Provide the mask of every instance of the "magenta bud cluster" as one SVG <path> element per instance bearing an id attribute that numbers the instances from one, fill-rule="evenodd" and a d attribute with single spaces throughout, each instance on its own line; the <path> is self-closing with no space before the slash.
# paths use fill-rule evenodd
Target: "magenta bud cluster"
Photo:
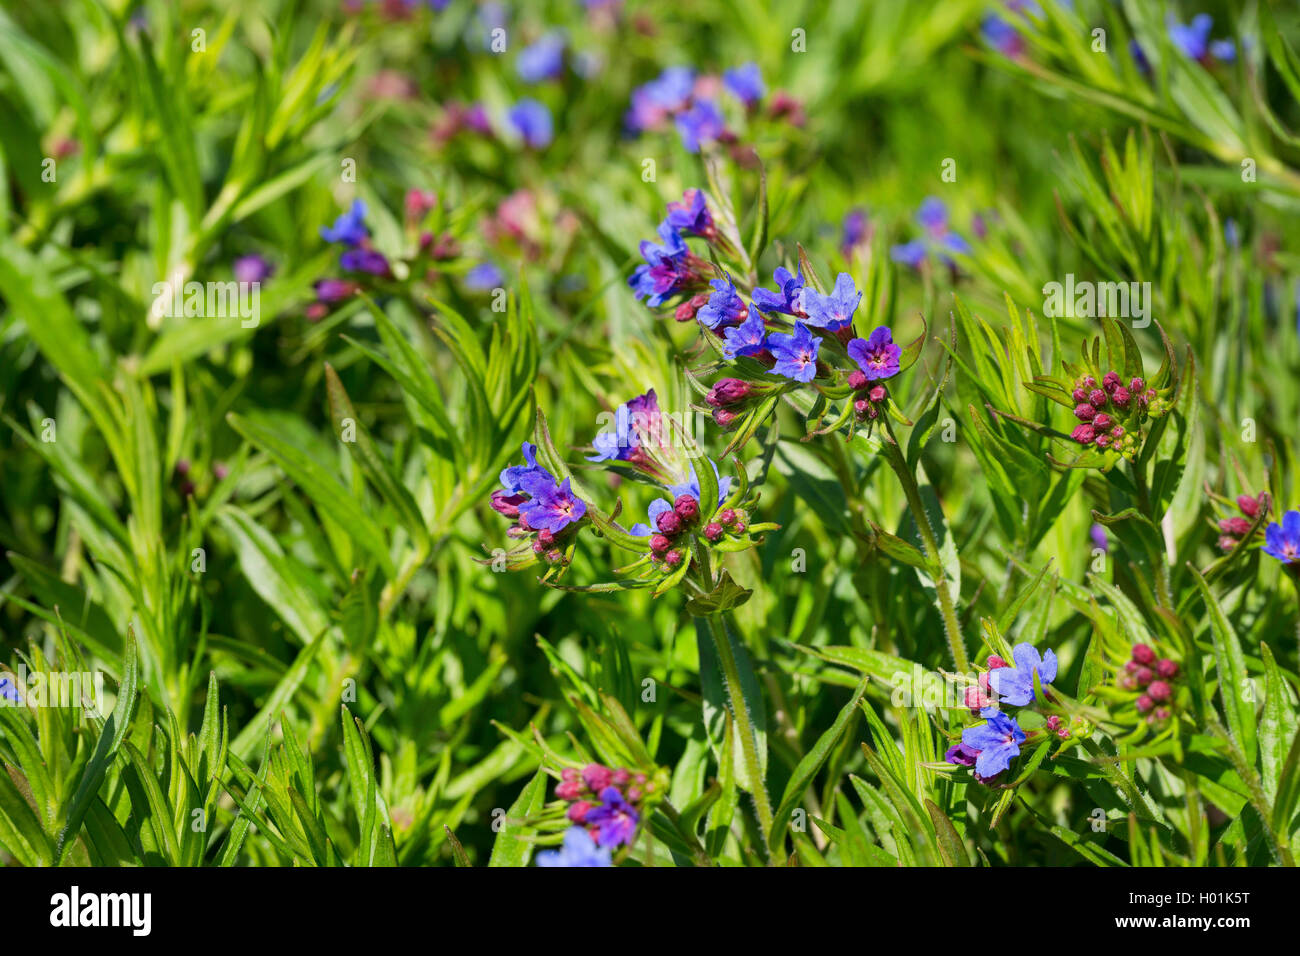
<path id="1" fill-rule="evenodd" d="M 1119 678 L 1119 684 L 1122 689 L 1140 691 L 1135 703 L 1135 709 L 1150 724 L 1162 722 L 1173 716 L 1171 708 L 1175 691 L 1174 684 L 1181 671 L 1176 661 L 1166 658 L 1159 658 L 1153 648 L 1146 644 L 1139 643 L 1132 646 L 1130 658 L 1125 664 Z"/>

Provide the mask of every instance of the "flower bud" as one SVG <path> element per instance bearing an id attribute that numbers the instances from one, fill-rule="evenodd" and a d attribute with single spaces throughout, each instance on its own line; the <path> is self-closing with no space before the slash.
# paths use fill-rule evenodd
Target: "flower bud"
<path id="1" fill-rule="evenodd" d="M 676 498 L 673 511 L 683 523 L 689 523 L 695 521 L 700 515 L 699 503 L 695 497 L 688 494 L 684 494 Z"/>
<path id="2" fill-rule="evenodd" d="M 1111 396 L 1111 400 L 1119 407 L 1127 407 L 1131 398 L 1130 392 L 1122 386 L 1115 389 Z"/>
<path id="3" fill-rule="evenodd" d="M 682 529 L 682 522 L 679 516 L 673 511 L 666 511 L 659 514 L 656 523 L 660 531 L 669 536 L 677 534 Z"/>
<path id="4" fill-rule="evenodd" d="M 650 539 L 650 550 L 658 555 L 667 550 L 671 547 L 671 542 L 669 538 L 662 534 L 653 534 Z"/>
<path id="5" fill-rule="evenodd" d="M 1168 683 L 1162 680 L 1156 680 L 1151 683 L 1147 689 L 1147 693 L 1154 701 L 1163 702 L 1169 700 L 1172 695 L 1172 688 Z"/>
<path id="6" fill-rule="evenodd" d="M 722 428 L 727 428 L 733 424 L 735 420 L 740 416 L 736 413 L 723 408 L 715 408 L 712 416 L 716 424 Z"/>
<path id="7" fill-rule="evenodd" d="M 1105 392 L 1099 389 L 1094 389 L 1089 393 L 1088 402 L 1096 407 L 1104 407 L 1107 401 L 1108 396 Z"/>
<path id="8" fill-rule="evenodd" d="M 1150 667 L 1140 666 L 1133 672 L 1136 681 L 1141 686 L 1145 686 L 1151 683 L 1155 677 L 1155 673 Z"/>
<path id="9" fill-rule="evenodd" d="M 1236 502 L 1242 513 L 1251 518 L 1257 517 L 1260 509 L 1260 500 L 1250 495 L 1241 495 L 1236 498 Z"/>
<path id="10" fill-rule="evenodd" d="M 1177 676 L 1179 669 L 1178 665 L 1173 661 L 1169 659 L 1163 659 L 1156 663 L 1156 672 L 1161 678 L 1172 679 Z"/>
<path id="11" fill-rule="evenodd" d="M 870 402 L 865 399 L 858 399 L 854 401 L 854 411 L 859 420 L 867 418 L 869 413 L 873 410 Z"/>
<path id="12" fill-rule="evenodd" d="M 1243 536 L 1249 532 L 1251 525 L 1250 521 L 1242 517 L 1234 517 L 1220 520 L 1219 525 L 1220 530 L 1230 535 L 1239 536 Z"/>
<path id="13" fill-rule="evenodd" d="M 737 535 L 744 534 L 747 526 L 745 522 L 741 521 L 737 521 L 733 530 Z"/>
<path id="14" fill-rule="evenodd" d="M 876 385 L 869 391 L 868 396 L 872 402 L 881 402 L 886 398 L 887 392 L 885 386 L 881 385 Z"/>
<path id="15" fill-rule="evenodd" d="M 848 376 L 848 385 L 855 391 L 861 390 L 867 387 L 870 381 L 861 370 L 855 370 Z"/>
<path id="16" fill-rule="evenodd" d="M 1077 405 L 1074 411 L 1075 416 L 1081 421 L 1087 422 L 1093 420 L 1097 413 L 1095 408 L 1092 405 L 1085 403 Z"/>
<path id="17" fill-rule="evenodd" d="M 1071 394 L 1076 403 L 1084 403 L 1088 401 L 1088 391 L 1082 388 L 1076 387 Z"/>
<path id="18" fill-rule="evenodd" d="M 575 781 L 566 781 L 556 785 L 556 796 L 561 799 L 566 800 L 574 800 L 582 793 L 582 785 Z"/>
<path id="19" fill-rule="evenodd" d="M 1112 440 L 1108 434 L 1103 433 L 1103 434 L 1097 436 L 1095 440 L 1096 446 L 1103 449 L 1111 446 Z"/>
<path id="20" fill-rule="evenodd" d="M 997 669 L 1009 666 L 1005 660 L 998 655 L 990 655 L 987 660 L 987 667 L 991 670 Z"/>
<path id="21" fill-rule="evenodd" d="M 531 545 L 533 552 L 538 555 L 542 555 L 547 550 L 546 546 L 542 544 L 540 540 L 534 540 Z"/>
<path id="22" fill-rule="evenodd" d="M 694 319 L 696 315 L 696 308 L 690 300 L 678 304 L 674 312 L 674 318 L 678 321 L 684 322 Z"/>
<path id="23" fill-rule="evenodd" d="M 1121 381 L 1117 373 L 1110 371 L 1105 374 L 1102 384 L 1104 390 L 1109 393 L 1114 393 L 1116 389 L 1120 387 Z"/>
<path id="24" fill-rule="evenodd" d="M 1150 696 L 1143 694 L 1136 701 L 1136 708 L 1139 713 L 1144 714 L 1151 710 L 1154 706 L 1154 702 Z"/>
<path id="25" fill-rule="evenodd" d="M 733 405 L 743 401 L 749 396 L 753 389 L 749 382 L 735 378 L 724 378 L 715 383 L 706 397 L 707 403 L 715 408 Z"/>
<path id="26" fill-rule="evenodd" d="M 1092 423 L 1097 430 L 1105 430 L 1110 428 L 1114 422 L 1110 415 L 1103 413 L 1099 413 L 1094 418 Z"/>
<path id="27" fill-rule="evenodd" d="M 682 559 L 682 555 L 680 551 L 676 550 L 670 550 L 663 555 L 663 559 L 665 564 L 670 567 L 675 567 L 681 563 Z"/>
<path id="28" fill-rule="evenodd" d="M 1154 662 L 1156 658 L 1155 653 L 1151 647 L 1147 645 L 1139 643 L 1134 645 L 1131 650 L 1131 655 L 1133 660 L 1141 664 L 1148 665 Z"/>
<path id="29" fill-rule="evenodd" d="M 709 541 L 716 541 L 721 538 L 724 532 L 722 525 L 716 522 L 712 522 L 705 527 L 704 534 Z"/>
<path id="30" fill-rule="evenodd" d="M 1074 429 L 1071 435 L 1072 439 L 1084 445 L 1088 445 L 1094 440 L 1096 432 L 1094 426 L 1087 424 L 1081 424 Z"/>
<path id="31" fill-rule="evenodd" d="M 734 509 L 728 508 L 721 511 L 718 516 L 719 522 L 724 526 L 732 524 L 736 519 L 736 513 Z"/>
<path id="32" fill-rule="evenodd" d="M 581 825 L 585 823 L 588 812 L 592 809 L 593 804 L 589 801 L 578 801 L 570 805 L 566 813 L 567 818 L 572 822 L 576 824 Z"/>
<path id="33" fill-rule="evenodd" d="M 614 771 L 612 778 L 612 785 L 620 788 L 625 787 L 632 777 L 626 769 L 621 768 Z"/>
<path id="34" fill-rule="evenodd" d="M 584 767 L 582 771 L 583 779 L 589 789 L 598 793 L 611 785 L 612 771 L 602 765 L 593 763 Z"/>

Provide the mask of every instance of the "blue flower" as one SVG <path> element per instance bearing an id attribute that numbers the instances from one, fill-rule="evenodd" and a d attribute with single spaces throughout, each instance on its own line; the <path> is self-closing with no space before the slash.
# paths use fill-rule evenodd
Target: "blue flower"
<path id="1" fill-rule="evenodd" d="M 360 199 L 355 199 L 350 208 L 336 219 L 332 228 L 323 227 L 319 230 L 322 238 L 331 243 L 341 243 L 350 247 L 356 246 L 369 237 L 364 221 L 367 211 L 366 204 Z"/>
<path id="2" fill-rule="evenodd" d="M 867 236 L 868 222 L 865 212 L 859 209 L 853 209 L 845 215 L 842 225 L 841 251 L 847 258 L 854 248 L 865 241 Z"/>
<path id="3" fill-rule="evenodd" d="M 1271 523 L 1265 531 L 1266 541 L 1263 551 L 1287 565 L 1300 564 L 1300 511 L 1290 510 L 1283 515 L 1281 523 Z"/>
<path id="4" fill-rule="evenodd" d="M 747 107 L 752 107 L 760 101 L 766 92 L 760 69 L 756 63 L 751 62 L 724 72 L 724 86 Z"/>
<path id="5" fill-rule="evenodd" d="M 521 79 L 528 84 L 556 78 L 562 74 L 565 43 L 563 36 L 557 33 L 548 33 L 521 51 L 516 63 L 516 70 Z"/>
<path id="6" fill-rule="evenodd" d="M 945 264 L 951 266 L 956 265 L 943 251 L 965 254 L 971 253 L 971 248 L 966 239 L 951 230 L 946 205 L 936 197 L 927 197 L 920 206 L 916 219 L 926 232 L 926 238 L 894 246 L 891 250 L 891 259 L 918 269 L 932 249 Z"/>
<path id="7" fill-rule="evenodd" d="M 651 390 L 619 406 L 615 414 L 615 430 L 611 432 L 601 432 L 592 441 L 597 455 L 587 457 L 588 461 L 599 462 L 613 460 L 625 461 L 633 457 L 642 444 L 644 437 L 657 438 L 661 429 L 661 415 L 655 391 Z"/>
<path id="8" fill-rule="evenodd" d="M 541 867 L 612 867 L 611 849 L 598 846 L 591 836 L 583 827 L 575 826 L 566 831 L 561 848 L 557 850 L 544 850 L 537 853 L 536 864 Z"/>
<path id="9" fill-rule="evenodd" d="M 627 281 L 638 299 L 645 298 L 649 307 L 657 307 L 695 278 L 695 274 L 688 261 L 689 249 L 675 228 L 665 221 L 658 228 L 658 234 L 663 243 L 656 244 L 648 240 L 641 241 L 640 251 L 647 263 L 637 267 Z"/>
<path id="10" fill-rule="evenodd" d="M 816 376 L 816 360 L 821 340 L 813 335 L 803 323 L 795 321 L 793 334 L 770 333 L 767 338 L 767 347 L 776 359 L 774 367 L 770 370 L 770 374 L 777 374 L 804 383 L 811 381 Z"/>
<path id="11" fill-rule="evenodd" d="M 522 98 L 507 112 L 507 119 L 519 134 L 527 146 L 536 149 L 543 149 L 551 143 L 553 136 L 553 125 L 550 111 L 545 105 L 535 99 Z"/>
<path id="12" fill-rule="evenodd" d="M 990 14 L 981 21 L 981 33 L 985 41 L 1001 54 L 1009 58 L 1016 58 L 1024 52 L 1025 43 L 1020 34 L 1011 23 L 999 16 Z"/>
<path id="13" fill-rule="evenodd" d="M 520 482 L 520 489 L 530 496 L 530 500 L 519 505 L 520 515 L 529 529 L 557 533 L 570 524 L 578 521 L 585 515 L 586 504 L 571 491 L 570 479 L 566 478 L 561 484 L 556 485 L 553 476 L 545 473 L 526 475 Z"/>
<path id="14" fill-rule="evenodd" d="M 1210 41 L 1213 18 L 1208 14 L 1202 13 L 1194 17 L 1190 24 L 1182 24 L 1172 21 L 1168 25 L 1169 37 L 1174 46 L 1191 59 L 1204 62 L 1215 60 L 1226 62 L 1234 62 L 1236 55 L 1235 43 L 1230 40 Z"/>
<path id="15" fill-rule="evenodd" d="M 390 274 L 389 263 L 383 254 L 371 248 L 350 248 L 340 256 L 340 267 L 347 271 L 363 272 L 379 276 L 386 276 Z"/>
<path id="16" fill-rule="evenodd" d="M 499 267 L 490 262 L 482 262 L 468 270 L 464 277 L 464 281 L 467 288 L 477 291 L 485 291 L 505 286 L 505 275 Z"/>
<path id="17" fill-rule="evenodd" d="M 696 316 L 700 323 L 711 330 L 717 330 L 719 326 L 736 324 L 744 320 L 748 311 L 746 304 L 729 278 L 712 280 L 710 284 L 714 290 L 707 303 L 699 309 Z"/>
<path id="18" fill-rule="evenodd" d="M 900 372 L 901 347 L 893 342 L 891 329 L 886 326 L 879 326 L 873 331 L 868 339 L 857 338 L 850 340 L 846 349 L 848 354 L 857 364 L 868 380 L 880 380 L 887 379 Z"/>
<path id="19" fill-rule="evenodd" d="M 701 145 L 719 139 L 725 131 L 725 120 L 717 105 L 710 100 L 702 99 L 696 101 L 692 106 L 677 115 L 676 125 L 684 147 L 691 153 L 698 153 Z"/>
<path id="20" fill-rule="evenodd" d="M 776 293 L 761 287 L 753 291 L 753 302 L 762 312 L 773 312 L 803 317 L 804 313 L 803 302 L 804 281 L 800 265 L 797 275 L 792 275 L 783 267 L 775 268 L 774 277 L 777 287 Z"/>
<path id="21" fill-rule="evenodd" d="M 813 289 L 805 289 L 803 303 L 807 314 L 806 321 L 807 325 L 824 329 L 834 332 L 850 324 L 862 295 L 855 287 L 852 278 L 846 273 L 840 272 L 837 277 L 835 287 L 829 295 L 822 294 Z"/>
<path id="22" fill-rule="evenodd" d="M 631 96 L 631 106 L 624 120 L 626 130 L 633 134 L 656 128 L 666 120 L 668 116 L 684 108 L 689 100 L 694 86 L 695 78 L 694 71 L 686 67 L 677 66 L 667 68 L 656 78 L 635 89 Z"/>
<path id="23" fill-rule="evenodd" d="M 707 204 L 703 191 L 697 188 L 692 188 L 684 191 L 682 202 L 670 202 L 667 207 L 668 211 L 666 221 L 670 226 L 687 234 L 707 238 L 717 231 Z"/>
<path id="24" fill-rule="evenodd" d="M 526 464 L 521 466 L 513 466 L 505 468 L 499 475 L 499 480 L 505 491 L 512 494 L 522 490 L 522 481 L 527 477 L 533 475 L 543 475 L 554 484 L 555 478 L 547 470 L 537 464 L 536 459 L 536 446 L 526 441 L 522 443 L 522 453 Z"/>
<path id="25" fill-rule="evenodd" d="M 725 356 L 729 359 L 757 354 L 765 349 L 766 326 L 761 314 L 752 303 L 748 311 L 748 317 L 741 325 L 725 328 L 723 346 Z"/>
<path id="26" fill-rule="evenodd" d="M 699 502 L 701 495 L 700 486 L 694 464 L 690 464 L 690 477 L 682 483 L 667 486 L 674 499 L 685 494 L 692 496 Z M 718 505 L 725 499 L 730 491 L 732 480 L 731 476 L 720 476 L 716 462 L 706 459 L 713 471 L 718 485 L 719 492 Z"/>
<path id="27" fill-rule="evenodd" d="M 1046 689 L 1057 676 L 1058 665 L 1056 656 L 1050 648 L 1041 658 L 1038 650 L 1026 641 L 1013 647 L 1013 658 L 1015 665 L 992 670 L 989 674 L 989 685 L 992 691 L 997 694 L 1001 704 L 1020 706 L 1028 705 L 1034 698 L 1034 673 L 1037 672 L 1040 685 Z"/>
<path id="28" fill-rule="evenodd" d="M 632 842 L 640 816 L 633 806 L 627 803 L 617 788 L 609 785 L 599 794 L 603 804 L 587 812 L 586 823 L 595 826 L 597 830 L 595 841 L 602 847 L 610 847 Z"/>
<path id="29" fill-rule="evenodd" d="M 12 679 L 7 675 L 0 677 L 0 695 L 14 703 L 19 703 L 21 700 L 21 695 Z"/>
<path id="30" fill-rule="evenodd" d="M 959 752 L 960 756 L 968 756 L 970 750 L 978 751 L 975 761 L 975 773 L 982 778 L 990 778 L 1007 769 L 1012 759 L 1020 754 L 1020 745 L 1025 739 L 1025 734 L 1014 720 L 1003 712 L 991 714 L 986 724 L 968 728 L 962 734 L 962 744 L 966 749 Z"/>

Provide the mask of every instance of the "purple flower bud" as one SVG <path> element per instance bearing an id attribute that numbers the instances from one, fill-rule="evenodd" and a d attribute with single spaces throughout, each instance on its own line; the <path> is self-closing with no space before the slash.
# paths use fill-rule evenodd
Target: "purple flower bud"
<path id="1" fill-rule="evenodd" d="M 712 387 L 706 399 L 709 405 L 716 407 L 721 407 L 733 405 L 743 401 L 752 393 L 752 386 L 746 381 L 734 378 L 725 378 L 720 380 Z"/>
<path id="2" fill-rule="evenodd" d="M 869 380 L 861 370 L 856 369 L 850 373 L 848 380 L 848 385 L 855 391 L 861 390 L 869 384 Z"/>
<path id="3" fill-rule="evenodd" d="M 1075 388 L 1071 395 L 1076 403 L 1084 403 L 1088 401 L 1088 390 L 1081 388 Z"/>
<path id="4" fill-rule="evenodd" d="M 1220 521 L 1219 526 L 1220 530 L 1228 534 L 1240 537 L 1243 536 L 1249 532 L 1251 524 L 1248 519 L 1241 517 L 1232 517 Z"/>
<path id="5" fill-rule="evenodd" d="M 1102 385 L 1105 391 L 1112 394 L 1120 385 L 1121 381 L 1117 373 L 1112 371 L 1105 374 Z"/>
<path id="6" fill-rule="evenodd" d="M 650 548 L 653 553 L 660 554 L 668 550 L 671 546 L 671 540 L 663 534 L 654 534 L 650 540 Z"/>
<path id="7" fill-rule="evenodd" d="M 712 522 L 705 527 L 704 534 L 707 539 L 711 541 L 716 541 L 721 538 L 724 532 L 722 525 L 716 522 Z"/>
<path id="8" fill-rule="evenodd" d="M 592 763 L 583 768 L 582 773 L 583 780 L 589 789 L 598 793 L 611 785 L 612 771 L 602 765 Z"/>
<path id="9" fill-rule="evenodd" d="M 1072 439 L 1084 445 L 1090 444 L 1095 439 L 1095 430 L 1093 426 L 1089 424 L 1081 424 L 1074 429 L 1071 435 Z"/>
<path id="10" fill-rule="evenodd" d="M 718 516 L 718 519 L 721 524 L 725 526 L 732 524 L 736 519 L 736 513 L 734 509 L 727 508 L 720 512 Z"/>
<path id="11" fill-rule="evenodd" d="M 1140 643 L 1133 645 L 1131 652 L 1132 659 L 1138 663 L 1148 665 L 1155 661 L 1156 658 L 1155 653 L 1151 647 Z"/>
<path id="12" fill-rule="evenodd" d="M 1145 384 L 1142 378 L 1136 377 L 1129 382 L 1129 391 L 1133 394 L 1141 394 L 1145 389 Z"/>
<path id="13" fill-rule="evenodd" d="M 1251 518 L 1256 518 L 1260 510 L 1261 500 L 1265 497 L 1262 495 L 1258 498 L 1248 495 L 1241 495 L 1236 498 L 1236 502 L 1241 512 Z"/>
<path id="14" fill-rule="evenodd" d="M 675 500 L 673 510 L 679 519 L 684 523 L 694 522 L 700 515 L 699 503 L 695 497 L 684 493 Z"/>
<path id="15" fill-rule="evenodd" d="M 1153 699 L 1144 693 L 1136 700 L 1136 708 L 1138 712 L 1144 714 L 1150 711 L 1154 705 Z"/>
<path id="16" fill-rule="evenodd" d="M 1078 405 L 1074 411 L 1075 416 L 1080 420 L 1085 422 L 1090 421 L 1095 417 L 1097 413 L 1095 408 L 1091 404 L 1084 403 Z"/>
<path id="17" fill-rule="evenodd" d="M 664 554 L 663 559 L 665 564 L 670 567 L 675 567 L 681 563 L 682 559 L 682 555 L 680 551 L 676 550 L 670 550 Z"/>
<path id="18" fill-rule="evenodd" d="M 868 394 L 868 396 L 872 402 L 878 402 L 882 401 L 886 398 L 887 392 L 885 386 L 881 385 L 877 385 L 872 388 Z"/>
<path id="19" fill-rule="evenodd" d="M 1107 393 L 1100 389 L 1093 389 L 1088 396 L 1089 403 L 1098 408 L 1105 407 L 1107 400 Z"/>
<path id="20" fill-rule="evenodd" d="M 556 786 L 556 796 L 561 799 L 566 800 L 574 800 L 581 794 L 582 790 L 581 784 L 575 781 L 565 781 Z"/>
<path id="21" fill-rule="evenodd" d="M 1179 669 L 1178 665 L 1173 661 L 1169 659 L 1162 659 L 1156 665 L 1156 672 L 1161 678 L 1172 679 L 1177 676 Z"/>
<path id="22" fill-rule="evenodd" d="M 713 413 L 713 418 L 716 424 L 723 428 L 729 427 L 739 417 L 737 413 L 721 408 L 716 408 Z"/>
<path id="23" fill-rule="evenodd" d="M 1150 698 L 1158 702 L 1163 702 L 1169 700 L 1172 695 L 1172 689 L 1168 683 L 1162 680 L 1156 680 L 1147 688 L 1147 692 Z"/>
<path id="24" fill-rule="evenodd" d="M 1121 407 L 1127 407 L 1131 398 L 1130 392 L 1120 385 L 1112 394 L 1111 398 L 1115 405 Z"/>
<path id="25" fill-rule="evenodd" d="M 669 536 L 677 534 L 682 529 L 682 522 L 679 516 L 673 511 L 667 511 L 660 513 L 657 519 L 657 525 L 660 531 Z"/>
<path id="26" fill-rule="evenodd" d="M 1113 423 L 1111 416 L 1105 413 L 1097 413 L 1091 422 L 1097 430 L 1105 430 L 1110 428 Z"/>
<path id="27" fill-rule="evenodd" d="M 1151 683 L 1155 676 L 1154 672 L 1149 667 L 1139 666 L 1134 672 L 1134 677 L 1139 685 L 1145 686 Z"/>
<path id="28" fill-rule="evenodd" d="M 588 813 L 592 809 L 593 805 L 590 801 L 578 801 L 570 805 L 566 813 L 568 819 L 572 822 L 580 825 L 584 824 Z"/>

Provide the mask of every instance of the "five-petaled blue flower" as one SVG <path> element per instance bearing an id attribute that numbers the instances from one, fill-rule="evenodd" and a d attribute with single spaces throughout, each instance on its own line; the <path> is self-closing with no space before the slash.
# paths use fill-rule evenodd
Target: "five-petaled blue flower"
<path id="1" fill-rule="evenodd" d="M 485 291 L 505 286 L 505 276 L 501 269 L 491 262 L 481 262 L 470 269 L 465 274 L 464 281 L 467 288 L 477 291 Z"/>
<path id="2" fill-rule="evenodd" d="M 767 338 L 767 347 L 776 360 L 774 367 L 770 370 L 770 374 L 777 374 L 804 383 L 810 382 L 816 375 L 816 361 L 821 339 L 814 336 L 802 322 L 795 321 L 793 334 L 770 333 Z"/>
<path id="3" fill-rule="evenodd" d="M 891 329 L 885 325 L 875 329 L 867 339 L 855 338 L 848 343 L 847 350 L 849 357 L 855 361 L 868 380 L 880 380 L 887 379 L 900 372 L 901 347 L 893 342 Z"/>
<path id="4" fill-rule="evenodd" d="M 551 143 L 553 136 L 553 125 L 550 110 L 542 103 L 532 98 L 522 98 L 507 112 L 507 118 L 527 146 L 536 149 L 543 149 Z"/>
<path id="5" fill-rule="evenodd" d="M 828 295 L 820 293 L 813 289 L 805 289 L 803 301 L 807 316 L 805 320 L 807 325 L 824 329 L 834 332 L 850 324 L 862 295 L 855 287 L 852 278 L 846 273 L 842 272 L 838 274 L 834 290 Z"/>
<path id="6" fill-rule="evenodd" d="M 571 491 L 569 477 L 558 485 L 549 473 L 524 475 L 519 484 L 520 490 L 528 494 L 531 499 L 519 505 L 519 513 L 529 529 L 557 533 L 570 524 L 578 521 L 585 515 L 586 504 Z"/>
<path id="7" fill-rule="evenodd" d="M 367 211 L 366 203 L 360 199 L 355 199 L 350 208 L 336 219 L 332 228 L 322 227 L 320 231 L 322 238 L 331 243 L 341 243 L 350 247 L 357 246 L 369 237 L 364 221 Z"/>
<path id="8" fill-rule="evenodd" d="M 710 284 L 715 291 L 711 295 L 706 305 L 699 309 L 696 316 L 699 322 L 711 330 L 716 330 L 721 326 L 738 324 L 744 320 L 748 313 L 747 306 L 729 277 L 712 280 Z"/>
<path id="9" fill-rule="evenodd" d="M 538 867 L 612 867 L 611 852 L 610 848 L 598 846 L 589 833 L 581 826 L 575 826 L 566 831 L 561 848 L 557 850 L 545 850 L 538 853 L 536 860 Z"/>
<path id="10" fill-rule="evenodd" d="M 753 293 L 754 304 L 763 312 L 773 312 L 803 317 L 804 313 L 803 301 L 804 281 L 800 265 L 797 274 L 793 275 L 783 267 L 776 267 L 774 277 L 777 287 L 777 293 L 763 288 L 756 288 Z"/>
<path id="11" fill-rule="evenodd" d="M 1266 530 L 1266 542 L 1263 548 L 1264 552 L 1287 565 L 1300 564 L 1300 511 L 1290 510 L 1283 515 L 1281 523 L 1271 523 Z"/>
<path id="12" fill-rule="evenodd" d="M 603 804 L 587 812 L 586 823 L 595 826 L 597 830 L 595 840 L 601 847 L 610 847 L 632 842 L 640 816 L 633 806 L 627 803 L 617 788 L 609 785 L 599 794 Z"/>
<path id="13" fill-rule="evenodd" d="M 728 359 L 757 354 L 765 349 L 766 326 L 761 314 L 755 306 L 751 304 L 748 311 L 748 316 L 742 324 L 726 328 L 724 332 L 723 350 Z"/>
<path id="14" fill-rule="evenodd" d="M 989 685 L 992 691 L 998 695 L 999 702 L 1004 705 L 1027 706 L 1034 698 L 1034 675 L 1037 671 L 1039 683 L 1045 690 L 1057 676 L 1058 663 L 1055 653 L 1049 649 L 1042 657 L 1036 648 L 1026 642 L 1013 647 L 1013 658 L 1015 665 L 992 670 L 989 674 Z"/>
<path id="15" fill-rule="evenodd" d="M 968 757 L 970 750 L 978 751 L 975 761 L 975 773 L 984 778 L 992 777 L 1008 768 L 1012 759 L 1020 754 L 1020 745 L 1026 736 L 1014 719 L 1003 713 L 999 712 L 992 714 L 985 724 L 965 729 L 962 736 L 962 744 L 965 748 L 954 754 L 951 748 L 948 753 L 956 757 Z"/>
<path id="16" fill-rule="evenodd" d="M 635 269 L 627 281 L 638 299 L 645 298 L 649 307 L 657 307 L 674 294 L 693 276 L 688 260 L 689 249 L 675 228 L 665 221 L 658 228 L 661 245 L 644 239 L 640 245 L 640 251 L 646 262 Z"/>
<path id="17" fill-rule="evenodd" d="M 762 99 L 765 89 L 760 69 L 756 63 L 751 62 L 724 72 L 724 83 L 727 90 L 735 96 L 747 107 L 753 107 Z"/>

